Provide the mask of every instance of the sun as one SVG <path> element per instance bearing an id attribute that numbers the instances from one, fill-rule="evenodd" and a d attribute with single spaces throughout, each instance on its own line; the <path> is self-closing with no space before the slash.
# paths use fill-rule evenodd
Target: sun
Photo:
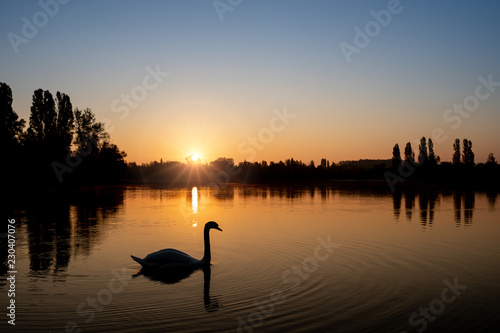
<path id="1" fill-rule="evenodd" d="M 189 164 L 201 164 L 201 155 L 197 152 L 192 152 L 187 156 L 185 157 L 186 163 Z"/>
<path id="2" fill-rule="evenodd" d="M 190 164 L 200 164 L 201 162 L 201 157 L 199 153 L 193 153 L 195 152 L 191 153 L 185 158 L 187 163 Z"/>

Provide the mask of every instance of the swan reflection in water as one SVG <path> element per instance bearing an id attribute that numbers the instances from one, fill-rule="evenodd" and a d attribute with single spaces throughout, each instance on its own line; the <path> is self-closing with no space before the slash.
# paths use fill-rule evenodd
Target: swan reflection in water
<path id="1" fill-rule="evenodd" d="M 211 273 L 211 269 L 210 265 L 205 265 L 207 266 L 188 269 L 162 270 L 153 270 L 144 268 L 132 277 L 135 278 L 142 275 L 152 281 L 164 284 L 175 284 L 189 277 L 191 274 L 200 269 L 202 270 L 204 276 L 203 299 L 205 311 L 210 312 L 218 311 L 219 305 L 219 296 L 212 296 L 210 293 Z"/>
<path id="2" fill-rule="evenodd" d="M 141 264 L 142 268 L 140 272 L 132 277 L 143 275 L 151 280 L 167 284 L 175 284 L 188 277 L 196 270 L 202 269 L 204 276 L 204 300 L 205 310 L 209 312 L 216 311 L 219 306 L 217 299 L 211 297 L 209 292 L 210 288 L 211 270 L 210 263 L 211 259 L 210 242 L 209 233 L 211 229 L 221 230 L 215 221 L 210 221 L 205 224 L 204 231 L 204 255 L 201 260 L 197 260 L 185 253 L 174 249 L 164 249 L 150 254 L 142 259 L 135 256 L 131 255 L 132 259 Z"/>

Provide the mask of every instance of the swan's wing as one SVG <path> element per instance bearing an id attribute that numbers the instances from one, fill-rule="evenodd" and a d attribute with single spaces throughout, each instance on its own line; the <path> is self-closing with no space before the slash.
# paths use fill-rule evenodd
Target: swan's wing
<path id="1" fill-rule="evenodd" d="M 146 263 L 151 264 L 183 264 L 191 263 L 197 260 L 185 253 L 174 249 L 164 249 L 159 251 L 152 253 L 148 255 L 143 259 Z"/>

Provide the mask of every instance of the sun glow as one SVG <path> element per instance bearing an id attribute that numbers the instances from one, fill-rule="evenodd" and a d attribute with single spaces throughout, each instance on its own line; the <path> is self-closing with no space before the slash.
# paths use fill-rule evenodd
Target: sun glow
<path id="1" fill-rule="evenodd" d="M 192 206 L 192 212 L 193 216 L 192 227 L 197 227 L 198 223 L 197 222 L 196 215 L 198 211 L 198 191 L 197 187 L 193 187 L 192 190 L 191 194 Z"/>
<path id="2" fill-rule="evenodd" d="M 197 153 L 192 153 L 185 158 L 187 163 L 190 164 L 197 163 L 195 164 L 200 164 L 201 162 L 201 156 Z"/>
<path id="3" fill-rule="evenodd" d="M 193 214 L 197 214 L 198 210 L 198 191 L 197 187 L 194 187 L 193 186 L 191 195 L 192 194 L 191 198 L 192 202 L 192 212 Z"/>

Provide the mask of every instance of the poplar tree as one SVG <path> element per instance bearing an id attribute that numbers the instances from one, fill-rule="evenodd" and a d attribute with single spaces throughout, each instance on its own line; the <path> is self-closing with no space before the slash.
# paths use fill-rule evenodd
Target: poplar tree
<path id="1" fill-rule="evenodd" d="M 437 165 L 439 158 L 440 157 L 436 157 L 434 150 L 433 140 L 430 138 L 428 140 L 428 161 L 430 166 L 434 166 Z"/>
<path id="2" fill-rule="evenodd" d="M 474 154 L 472 151 L 472 144 L 470 140 L 464 139 L 463 140 L 463 146 L 462 163 L 467 167 L 473 167 L 475 163 L 474 162 Z"/>
<path id="3" fill-rule="evenodd" d="M 405 157 L 405 161 L 410 163 L 414 164 L 414 153 L 410 142 L 409 141 L 406 145 L 404 153 Z"/>
<path id="4" fill-rule="evenodd" d="M 397 142 L 393 148 L 393 155 L 391 161 L 391 163 L 393 170 L 397 170 L 401 163 L 401 156 L 400 149 L 398 144 Z"/>
<path id="5" fill-rule="evenodd" d="M 427 146 L 425 137 L 422 137 L 420 141 L 419 150 L 418 163 L 421 164 L 425 164 L 428 159 Z"/>
<path id="6" fill-rule="evenodd" d="M 457 137 L 457 139 L 455 139 L 455 143 L 453 145 L 454 152 L 452 158 L 452 163 L 454 166 L 458 166 L 461 164 L 460 161 L 460 141 Z"/>

